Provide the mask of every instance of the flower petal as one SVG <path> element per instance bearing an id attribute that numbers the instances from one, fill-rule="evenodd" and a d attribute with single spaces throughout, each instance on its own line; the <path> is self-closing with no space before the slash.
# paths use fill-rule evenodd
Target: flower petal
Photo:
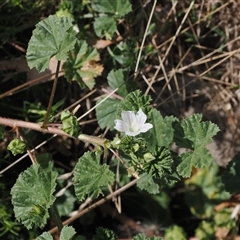
<path id="1" fill-rule="evenodd" d="M 125 132 L 126 131 L 127 131 L 125 124 L 122 120 L 116 120 L 114 121 L 115 125 L 114 128 L 119 131 Z"/>
<path id="2" fill-rule="evenodd" d="M 114 128 L 119 131 L 124 132 L 126 135 L 131 136 L 135 136 L 141 133 L 142 132 L 147 132 L 151 127 L 152 129 L 153 125 L 149 123 L 145 123 L 147 119 L 147 117 L 142 110 L 143 109 L 139 109 L 139 110 L 135 115 L 134 111 L 122 111 L 121 114 L 122 120 L 118 120 L 118 119 L 114 121 L 115 125 Z"/>
<path id="3" fill-rule="evenodd" d="M 124 133 L 128 136 L 135 136 L 139 134 L 141 132 L 139 131 L 137 132 L 127 131 Z"/>
<path id="4" fill-rule="evenodd" d="M 147 118 L 147 117 L 144 113 L 141 108 L 140 108 L 136 115 L 137 120 L 139 125 L 142 125 L 146 122 Z"/>
<path id="5" fill-rule="evenodd" d="M 140 132 L 146 133 L 144 132 L 146 132 L 153 127 L 153 125 L 149 123 L 146 123 L 141 127 Z"/>
<path id="6" fill-rule="evenodd" d="M 133 123 L 131 122 L 136 122 L 136 117 L 134 112 L 132 111 L 122 111 L 121 116 L 124 123 L 129 126 Z"/>

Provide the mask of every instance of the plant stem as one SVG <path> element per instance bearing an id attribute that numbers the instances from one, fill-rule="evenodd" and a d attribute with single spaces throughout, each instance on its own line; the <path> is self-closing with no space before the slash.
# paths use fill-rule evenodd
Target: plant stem
<path id="1" fill-rule="evenodd" d="M 103 147 L 106 147 L 106 145 L 105 145 L 107 141 L 108 140 L 99 137 L 86 135 L 87 134 L 80 134 L 78 137 L 79 140 L 89 143 L 96 145 L 99 145 Z"/>
<path id="2" fill-rule="evenodd" d="M 61 219 L 59 215 L 59 213 L 54 203 L 50 208 L 50 213 L 54 220 L 56 224 L 59 231 L 60 233 L 63 227 L 63 225 Z"/>
<path id="3" fill-rule="evenodd" d="M 55 127 L 49 127 L 46 129 L 42 128 L 40 124 L 41 123 L 36 123 L 28 122 L 20 120 L 7 118 L 0 117 L 0 125 L 8 126 L 13 128 L 18 127 L 20 127 L 34 130 L 47 133 L 54 134 L 71 137 L 71 138 L 75 138 L 74 137 L 69 135 L 60 129 Z"/>
<path id="4" fill-rule="evenodd" d="M 53 84 L 51 93 L 47 109 L 47 112 L 45 116 L 44 121 L 42 125 L 42 128 L 46 128 L 46 124 L 47 126 L 49 116 L 51 109 L 54 97 L 56 90 L 57 85 L 58 77 L 61 61 L 58 60 L 56 70 L 55 76 Z"/>

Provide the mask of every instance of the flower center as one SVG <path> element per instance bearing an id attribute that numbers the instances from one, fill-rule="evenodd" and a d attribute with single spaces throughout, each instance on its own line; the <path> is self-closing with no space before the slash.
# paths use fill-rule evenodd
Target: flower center
<path id="1" fill-rule="evenodd" d="M 132 123 L 129 127 L 129 131 L 132 132 L 138 132 L 140 129 L 139 125 L 135 123 Z"/>

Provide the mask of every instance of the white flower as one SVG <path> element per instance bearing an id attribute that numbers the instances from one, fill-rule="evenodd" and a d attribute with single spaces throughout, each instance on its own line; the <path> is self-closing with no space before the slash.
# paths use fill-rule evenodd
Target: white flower
<path id="1" fill-rule="evenodd" d="M 122 119 L 122 120 L 114 120 L 115 126 L 114 128 L 119 131 L 125 132 L 126 135 L 131 136 L 135 136 L 143 132 L 143 133 L 146 132 L 153 127 L 153 125 L 149 123 L 145 123 L 147 119 L 147 117 L 143 112 L 140 108 L 139 110 L 136 114 L 132 111 L 122 111 L 121 115 Z"/>

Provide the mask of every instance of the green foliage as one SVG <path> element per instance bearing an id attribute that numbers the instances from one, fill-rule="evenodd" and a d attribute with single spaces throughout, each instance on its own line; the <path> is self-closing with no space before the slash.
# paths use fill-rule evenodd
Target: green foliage
<path id="1" fill-rule="evenodd" d="M 212 137 L 219 131 L 219 129 L 216 124 L 212 123 L 208 121 L 204 122 L 201 122 L 202 116 L 199 114 L 194 114 L 189 117 L 185 119 L 179 124 L 175 124 L 174 129 L 174 140 L 179 147 L 186 148 L 193 151 L 189 152 L 186 152 L 180 155 L 182 162 L 178 165 L 177 170 L 179 174 L 183 177 L 190 177 L 192 169 L 192 167 L 201 168 L 206 167 L 204 166 L 209 166 L 214 159 L 213 158 L 209 151 L 205 146 L 212 141 Z"/>
<path id="2" fill-rule="evenodd" d="M 93 199 L 97 198 L 100 194 L 104 194 L 103 193 L 101 188 L 105 186 L 110 185 L 113 183 L 114 179 L 114 173 L 110 171 L 108 166 L 106 164 L 100 165 L 100 155 L 97 154 L 93 152 L 86 152 L 79 160 L 74 169 L 74 182 L 75 192 L 77 197 L 79 201 L 81 201 L 85 199 L 85 197 L 90 197 Z"/>
<path id="3" fill-rule="evenodd" d="M 74 15 L 74 13 L 80 12 L 84 9 L 84 5 L 85 5 L 84 1 L 72 0 L 74 1 L 62 0 L 61 1 L 58 7 L 58 11 L 56 13 L 57 16 L 66 16 L 73 17 Z"/>
<path id="4" fill-rule="evenodd" d="M 137 234 L 134 238 L 133 236 L 133 240 L 164 240 L 162 238 L 154 236 L 150 237 L 146 237 L 144 234 L 141 233 Z"/>
<path id="5" fill-rule="evenodd" d="M 93 237 L 93 240 L 116 240 L 117 238 L 117 237 L 113 231 L 105 228 L 99 227 L 98 229 L 97 227 L 96 233 Z"/>
<path id="6" fill-rule="evenodd" d="M 15 155 L 24 153 L 25 151 L 26 145 L 23 141 L 18 138 L 14 138 L 8 145 L 7 149 L 15 156 Z"/>
<path id="7" fill-rule="evenodd" d="M 215 238 L 215 233 L 214 224 L 206 221 L 202 221 L 199 225 L 197 229 L 196 230 L 195 234 L 198 239 L 207 240 L 214 240 Z"/>
<path id="8" fill-rule="evenodd" d="M 178 174 L 176 174 L 174 161 L 173 161 L 170 150 L 164 147 L 160 147 L 156 146 L 151 152 L 147 149 L 148 145 L 147 142 L 140 138 L 137 139 L 132 137 L 126 137 L 122 138 L 119 147 L 130 159 L 128 163 L 129 169 L 129 173 L 138 172 L 141 176 L 137 184 L 141 190 L 145 190 L 152 194 L 159 192 L 159 184 L 163 187 L 169 184 L 171 184 L 179 180 Z"/>
<path id="9" fill-rule="evenodd" d="M 45 106 L 39 102 L 37 103 L 34 102 L 34 103 L 26 101 L 24 101 L 24 109 L 26 116 L 26 120 L 32 119 L 36 119 L 37 122 L 43 122 L 44 119 L 47 111 Z M 50 113 L 49 122 L 51 122 L 54 120 L 54 116 L 59 110 L 59 109 L 63 104 L 65 100 L 65 98 L 64 98 L 52 105 Z"/>
<path id="10" fill-rule="evenodd" d="M 180 227 L 176 225 L 174 225 L 168 228 L 167 229 L 165 233 L 164 238 L 166 240 L 176 240 L 174 239 L 182 240 L 186 240 L 187 238 L 185 233 L 183 229 Z"/>
<path id="11" fill-rule="evenodd" d="M 120 69 L 115 71 L 113 70 L 108 74 L 107 78 L 109 86 L 114 90 L 117 88 L 118 88 L 117 92 L 120 96 L 124 98 L 125 97 L 131 92 L 137 89 L 137 85 L 129 81 L 127 81 L 127 72 L 122 69 Z"/>
<path id="12" fill-rule="evenodd" d="M 228 193 L 223 190 L 222 184 L 218 176 L 218 167 L 216 163 L 212 163 L 211 166 L 204 168 L 200 170 L 189 179 L 185 181 L 187 189 L 185 196 L 185 201 L 194 216 L 202 219 L 204 218 L 208 218 L 212 217 L 215 211 L 214 210 L 216 204 L 220 204 L 222 201 L 226 200 L 230 197 Z"/>
<path id="13" fill-rule="evenodd" d="M 196 237 L 198 237 L 198 239 L 206 239 L 204 240 L 213 239 L 222 239 L 226 237 L 226 233 L 232 232 L 236 231 L 237 225 L 237 221 L 236 223 L 235 219 L 231 219 L 231 212 L 233 212 L 229 209 L 223 209 L 215 212 L 213 218 L 212 218 L 207 221 L 203 221 L 201 222 L 196 230 Z"/>
<path id="14" fill-rule="evenodd" d="M 114 120 L 116 119 L 117 107 L 120 102 L 120 101 L 116 99 L 109 98 L 97 106 L 96 111 L 96 112 L 98 123 L 101 129 L 108 127 L 112 130 L 113 130 L 114 124 Z M 121 97 L 125 97 L 132 91 L 136 89 L 136 85 L 126 81 L 127 77 L 126 71 L 122 70 L 124 69 L 120 69 L 115 71 L 113 70 L 109 73 L 107 77 L 109 86 L 114 90 L 118 88 L 117 92 Z M 101 101 L 102 101 L 103 97 L 102 97 L 98 99 L 97 104 Z"/>
<path id="15" fill-rule="evenodd" d="M 56 203 L 56 207 L 60 216 L 66 216 L 71 212 L 74 210 L 74 205 L 76 201 L 76 197 L 68 190 L 66 190 L 63 195 L 62 195 L 58 197 L 57 198 L 55 202 Z"/>
<path id="16" fill-rule="evenodd" d="M 218 231 L 224 228 L 232 232 L 238 227 L 235 219 L 230 219 L 231 211 L 227 209 L 218 212 L 214 211 L 215 205 L 229 198 L 229 194 L 224 191 L 218 175 L 219 171 L 216 165 L 211 164 L 213 159 L 206 146 L 219 130 L 217 126 L 210 122 L 203 122 L 201 114 L 195 114 L 181 121 L 172 116 L 163 117 L 159 111 L 150 106 L 151 96 L 145 96 L 138 88 L 138 78 L 129 81 L 128 74 L 133 70 L 142 37 L 138 32 L 142 32 L 142 26 L 147 18 L 143 14 L 150 12 L 141 10 L 149 5 L 134 8 L 134 18 L 130 15 L 126 19 L 122 18 L 131 11 L 132 7 L 129 0 L 106 1 L 94 0 L 61 0 L 58 9 L 57 16 L 50 16 L 37 24 L 27 49 L 27 60 L 30 68 L 36 67 L 39 72 L 43 71 L 48 67 L 50 59 L 55 56 L 58 61 L 65 61 L 64 65 L 65 75 L 68 81 L 76 81 L 81 88 L 93 89 L 95 85 L 95 79 L 102 74 L 103 70 L 114 69 L 107 75 L 108 85 L 114 90 L 118 87 L 116 99 L 111 97 L 102 102 L 102 97 L 98 98 L 96 112 L 98 123 L 101 129 L 107 128 L 114 130 L 114 120 L 119 119 L 123 110 L 137 112 L 141 108 L 147 116 L 147 122 L 152 124 L 153 128 L 147 132 L 134 137 L 129 137 L 119 133 L 114 141 L 104 138 L 113 137 L 110 133 L 102 139 L 94 136 L 79 135 L 79 125 L 76 117 L 71 115 L 69 111 L 61 113 L 62 129 L 69 134 L 93 145 L 100 145 L 106 153 L 109 148 L 116 156 L 111 155 L 103 161 L 110 165 L 102 164 L 101 149 L 94 152 L 86 152 L 79 160 L 75 166 L 73 174 L 73 181 L 76 197 L 61 181 L 57 190 L 64 193 L 57 201 L 57 208 L 60 216 L 66 216 L 72 211 L 77 200 L 82 201 L 88 197 L 95 199 L 104 194 L 108 186 L 113 184 L 115 179 L 120 187 L 129 183 L 129 176 L 139 176 L 136 189 L 138 196 L 136 204 L 141 205 L 150 216 L 155 214 L 157 219 L 161 216 L 161 226 L 168 226 L 173 224 L 170 214 L 171 187 L 180 180 L 180 176 L 185 178 L 191 176 L 192 168 L 201 168 L 189 179 L 184 179 L 179 186 L 184 187 L 185 203 L 195 218 L 207 220 L 201 222 L 196 232 L 198 239 L 215 239 Z M 56 190 L 57 173 L 53 169 L 53 164 L 49 155 L 38 155 L 37 163 L 20 174 L 11 191 L 13 207 L 17 220 L 25 225 L 28 229 L 35 227 L 44 227 L 49 216 L 48 210 L 56 200 L 53 194 Z M 229 193 L 239 193 L 240 186 L 238 176 L 239 153 L 223 172 L 222 182 Z M 152 64 L 146 68 L 147 60 L 157 59 L 160 44 L 156 41 L 144 44 L 139 64 L 143 69 L 144 76 L 150 77 L 154 69 Z M 12 212 L 7 213 L 7 208 L 0 207 L 0 237 L 6 237 L 6 232 L 17 237 L 20 230 L 20 224 L 14 222 L 10 219 Z M 26 103 L 26 118 L 40 120 L 47 114 L 39 98 L 33 103 Z M 11 0 L 9 4 L 25 9 L 34 15 L 32 10 L 47 3 L 18 0 Z M 164 239 L 186 239 L 186 235 L 180 227 L 174 225 L 167 229 Z M 93 240 L 109 239 L 114 240 L 118 239 L 113 231 L 102 228 L 98 228 Z M 18 139 L 14 139 L 7 148 L 15 155 L 25 150 L 25 144 Z M 60 240 L 67 240 L 72 238 L 76 231 L 71 227 L 64 227 L 60 236 Z M 157 24 L 153 21 L 147 32 L 147 38 L 160 39 L 155 32 Z M 206 39 L 201 38 L 197 39 L 191 32 L 185 32 L 185 42 L 196 42 Z M 139 234 L 132 239 L 139 240 L 160 240 L 160 237 L 147 237 L 143 234 Z M 171 150 L 174 142 L 179 147 L 187 150 L 179 156 Z M 45 232 L 36 239 L 48 240 L 54 239 L 49 232 Z M 189 12 L 190 19 L 194 22 L 198 20 L 198 15 L 195 9 Z M 63 99 L 52 108 L 51 116 L 61 106 L 64 101 Z M 212 32 L 224 38 L 223 31 L 219 28 L 215 28 Z M 94 40 L 100 48 L 102 60 L 98 51 L 92 46 Z M 1 154 L 1 164 L 5 169 L 6 157 Z M 159 30 L 164 33 L 165 29 L 173 25 L 168 23 Z M 9 10 L 24 18 L 29 19 L 14 9 Z M 79 25 L 79 34 L 75 32 L 73 22 Z M 139 195 L 146 194 L 146 198 L 141 203 Z M 159 214 L 159 208 L 163 208 L 166 215 Z M 4 135 L 4 129 L 0 127 L 0 138 Z M 6 28 L 11 34 L 19 31 Z M 110 167 L 119 174 L 116 178 Z M 82 235 L 73 239 L 86 239 Z M 202 35 L 202 25 L 197 35 Z M 92 29 L 100 39 L 95 39 Z M 0 203 L 9 197 L 3 196 Z M 179 15 L 184 16 L 185 11 L 181 11 Z M 9 32 L 6 38 L 3 33 L 4 42 L 9 36 Z M 165 215 L 169 222 L 165 224 Z M 119 161 L 120 166 L 116 166 L 116 161 Z M 128 71 L 118 68 L 120 67 L 128 69 Z M 157 195 L 151 197 L 148 193 Z M 96 213 L 90 212 L 91 217 Z M 80 222 L 88 221 L 83 218 Z M 23 26 L 22 22 L 16 26 Z M 102 47 L 98 44 L 103 41 Z M 153 78 L 158 80 L 159 75 Z"/>
<path id="17" fill-rule="evenodd" d="M 106 36 L 106 38 L 111 39 L 111 38 L 113 34 L 117 29 L 116 21 L 117 19 L 122 17 L 131 11 L 131 5 L 128 0 L 115 1 L 107 0 L 101 2 L 98 0 L 92 0 L 91 2 L 92 8 L 96 11 L 100 13 L 99 17 L 95 18 L 94 24 L 94 28 L 96 33 L 98 37 Z"/>
<path id="18" fill-rule="evenodd" d="M 95 48 L 89 47 L 86 41 L 80 40 L 78 40 L 75 46 L 74 50 L 72 50 L 69 54 L 69 58 L 64 64 L 65 75 L 69 82 L 70 81 L 77 81 L 81 88 L 89 88 L 90 90 L 94 87 L 95 83 L 94 77 L 95 78 L 101 75 L 101 74 L 103 70 L 102 66 L 98 63 L 97 63 L 100 59 L 99 54 Z"/>
<path id="19" fill-rule="evenodd" d="M 230 230 L 236 227 L 237 225 L 237 221 L 236 223 L 235 219 L 231 218 L 232 210 L 230 209 L 222 209 L 214 214 L 214 216 L 213 220 L 215 224 L 217 227 L 221 227 L 226 228 Z"/>
<path id="20" fill-rule="evenodd" d="M 73 227 L 69 226 L 64 226 L 61 232 L 60 236 L 60 240 L 71 240 L 72 238 L 75 234 L 76 233 Z"/>
<path id="21" fill-rule="evenodd" d="M 37 240 L 53 240 L 53 239 L 52 235 L 48 232 L 44 232 L 39 236 L 38 235 Z"/>
<path id="22" fill-rule="evenodd" d="M 124 100 L 120 102 L 117 109 L 117 113 L 116 117 L 117 119 L 121 118 L 121 113 L 123 110 L 126 111 L 134 111 L 136 112 L 141 108 L 144 113 L 148 116 L 149 116 L 151 109 L 149 106 L 151 100 L 150 96 L 143 96 L 140 90 L 136 90 L 136 91 L 129 93 Z"/>
<path id="23" fill-rule="evenodd" d="M 114 126 L 114 121 L 116 118 L 116 109 L 119 103 L 119 100 L 109 98 L 97 106 L 96 111 L 96 112 L 98 123 L 101 129 L 103 129 L 107 127 L 111 129 L 109 130 L 113 130 Z M 98 99 L 97 104 L 104 98 L 102 97 Z"/>
<path id="24" fill-rule="evenodd" d="M 77 137 L 79 133 L 80 129 L 80 127 L 76 116 L 74 116 L 68 111 L 66 111 L 61 113 L 62 129 L 63 131 L 72 136 Z"/>
<path id="25" fill-rule="evenodd" d="M 174 122 L 178 121 L 176 117 L 170 116 L 163 118 L 160 112 L 155 109 L 153 109 L 151 113 L 151 122 L 153 125 L 153 129 L 150 130 L 151 134 L 150 139 L 151 143 L 154 143 L 158 145 L 158 146 L 162 146 L 169 147 L 172 143 L 174 135 L 173 122 Z"/>
<path id="26" fill-rule="evenodd" d="M 118 64 L 120 64 L 122 68 L 126 68 L 130 70 L 133 70 L 135 63 L 137 52 L 136 47 L 137 49 L 136 41 L 129 39 L 119 43 L 112 48 L 108 47 L 108 53 L 110 54 L 111 58 L 111 60 L 113 63 L 114 68 L 117 68 Z M 131 80 L 131 84 L 133 83 Z"/>
<path id="27" fill-rule="evenodd" d="M 5 237 L 4 235 L 9 233 L 15 236 L 17 236 L 20 229 L 20 224 L 14 221 L 13 222 L 11 218 L 11 214 L 9 210 L 4 205 L 2 201 L 1 200 L 0 215 L 0 237 Z"/>
<path id="28" fill-rule="evenodd" d="M 48 67 L 50 59 L 55 56 L 57 60 L 61 61 L 62 60 L 66 60 L 68 56 L 67 53 L 74 48 L 76 42 L 75 31 L 73 30 L 72 19 L 65 17 L 58 17 L 51 14 L 48 18 L 38 23 L 29 42 L 26 56 L 28 64 L 30 68 L 36 67 L 36 69 L 40 72 L 44 71 Z"/>
<path id="29" fill-rule="evenodd" d="M 227 191 L 232 194 L 239 194 L 240 192 L 240 153 L 238 153 L 228 164 L 222 175 L 222 181 L 225 187 L 226 191 Z"/>
<path id="30" fill-rule="evenodd" d="M 92 0 L 91 3 L 94 10 L 102 13 L 111 14 L 112 16 L 116 16 L 117 18 L 122 17 L 131 11 L 131 5 L 128 0 L 121 0 L 112 2 L 111 0 L 106 0 L 103 2 L 97 1 L 99 0 Z"/>
<path id="31" fill-rule="evenodd" d="M 170 151 L 167 148 L 163 147 L 156 147 L 156 148 L 153 154 L 152 153 L 152 158 L 146 159 L 145 157 L 145 163 L 143 166 L 144 171 L 151 174 L 153 176 L 161 179 L 162 178 L 169 173 L 171 174 L 172 172 L 172 168 L 173 162 Z"/>
<path id="32" fill-rule="evenodd" d="M 41 227 L 45 226 L 48 216 L 49 218 L 48 210 L 53 203 L 56 197 L 53 197 L 53 193 L 55 190 L 57 174 L 52 169 L 53 165 L 48 154 L 39 155 L 39 163 L 33 165 L 20 174 L 16 182 L 11 190 L 12 199 L 12 203 L 14 207 L 14 211 L 16 219 L 26 226 L 27 229 L 31 229 L 35 225 Z"/>
<path id="33" fill-rule="evenodd" d="M 95 18 L 94 27 L 96 34 L 100 37 L 105 35 L 107 39 L 111 39 L 113 34 L 117 29 L 117 26 L 115 20 L 110 16 L 103 16 Z"/>
<path id="34" fill-rule="evenodd" d="M 72 238 L 75 234 L 76 233 L 73 227 L 69 226 L 64 226 L 61 231 L 60 235 L 60 239 L 58 240 L 71 240 Z M 53 240 L 53 239 L 52 235 L 48 232 L 45 232 L 42 234 L 38 237 L 37 236 L 37 240 Z"/>
<path id="35" fill-rule="evenodd" d="M 140 177 L 137 183 L 137 187 L 142 190 L 146 190 L 149 194 L 155 194 L 159 193 L 159 186 L 158 184 L 154 182 L 153 178 L 150 174 L 144 173 L 140 176 Z"/>

